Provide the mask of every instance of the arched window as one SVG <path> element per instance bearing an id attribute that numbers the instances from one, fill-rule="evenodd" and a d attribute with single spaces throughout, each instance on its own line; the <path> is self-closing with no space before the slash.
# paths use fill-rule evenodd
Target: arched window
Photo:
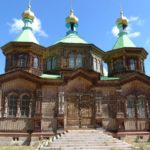
<path id="1" fill-rule="evenodd" d="M 11 95 L 10 97 L 9 95 L 8 102 L 8 115 L 11 116 L 15 117 L 17 113 L 17 102 L 18 96 L 16 95 Z"/>
<path id="2" fill-rule="evenodd" d="M 69 68 L 74 68 L 75 66 L 75 58 L 73 54 L 70 54 L 69 57 Z"/>
<path id="3" fill-rule="evenodd" d="M 47 60 L 47 70 L 51 70 L 52 68 L 52 60 L 53 59 L 49 58 Z"/>
<path id="4" fill-rule="evenodd" d="M 145 106 L 146 108 L 145 101 L 145 96 L 141 95 L 139 97 L 138 95 L 137 109 L 137 113 L 139 118 L 145 118 L 146 116 L 146 111 Z"/>
<path id="5" fill-rule="evenodd" d="M 36 57 L 34 57 L 33 60 L 33 68 L 38 68 L 39 66 L 39 59 Z"/>
<path id="6" fill-rule="evenodd" d="M 78 54 L 76 60 L 76 67 L 82 67 L 83 63 L 82 65 L 82 55 L 80 54 Z"/>
<path id="7" fill-rule="evenodd" d="M 24 55 L 19 55 L 18 58 L 18 66 L 21 67 L 25 67 L 26 65 L 26 60 Z"/>
<path id="8" fill-rule="evenodd" d="M 130 60 L 129 58 L 129 67 L 131 71 L 132 71 L 136 70 L 136 66 L 137 62 L 136 59 L 131 58 Z"/>
<path id="9" fill-rule="evenodd" d="M 20 106 L 21 116 L 23 116 L 28 117 L 29 115 L 29 109 L 30 101 L 30 97 L 28 95 L 24 95 L 24 97 L 23 95 L 21 99 Z"/>
<path id="10" fill-rule="evenodd" d="M 131 95 L 127 97 L 127 117 L 130 118 L 134 118 L 135 116 L 135 96 Z"/>

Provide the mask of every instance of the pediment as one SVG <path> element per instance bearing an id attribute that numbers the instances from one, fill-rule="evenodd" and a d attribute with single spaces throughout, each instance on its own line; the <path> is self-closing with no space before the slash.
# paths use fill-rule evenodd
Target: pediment
<path id="1" fill-rule="evenodd" d="M 0 83 L 7 82 L 8 81 L 15 80 L 19 78 L 27 80 L 33 82 L 37 83 L 39 81 L 39 77 L 36 76 L 29 73 L 25 71 L 20 70 L 16 70 L 14 71 L 8 72 L 4 74 L 0 75 Z"/>
<path id="2" fill-rule="evenodd" d="M 124 84 L 135 81 L 136 80 L 148 85 L 150 85 L 150 77 L 145 75 L 141 73 L 135 72 L 137 73 L 133 73 L 128 75 L 124 78 L 122 79 L 120 83 L 122 84 L 120 85 Z"/>
<path id="3" fill-rule="evenodd" d="M 82 77 L 82 78 L 87 80 L 91 82 L 92 84 L 96 84 L 100 78 L 100 74 L 96 72 L 91 70 L 87 70 L 82 68 L 80 68 L 72 72 L 70 72 L 64 73 L 64 80 L 66 83 L 77 78 Z"/>
<path id="4" fill-rule="evenodd" d="M 93 85 L 92 82 L 80 76 L 77 77 L 69 81 L 65 86 L 64 91 L 69 92 L 78 92 L 76 93 L 81 92 L 82 92 L 90 90 L 90 89 L 92 86 Z"/>
<path id="5" fill-rule="evenodd" d="M 99 74 L 95 72 L 94 71 L 90 72 L 87 70 L 79 69 L 75 71 L 71 74 L 67 76 L 67 74 L 64 78 L 66 82 L 65 89 L 65 91 L 70 92 L 82 92 L 90 90 L 93 85 L 96 85 L 98 80 L 99 80 Z"/>
<path id="6" fill-rule="evenodd" d="M 47 85 L 59 85 L 63 83 L 63 81 L 61 79 L 55 80 L 50 79 L 46 80 L 41 78 L 37 76 L 22 70 L 18 70 L 20 69 L 13 71 L 0 75 L 0 83 L 2 83 L 17 79 L 19 78 L 20 79 L 24 79 L 31 82 L 42 85 L 44 84 Z"/>

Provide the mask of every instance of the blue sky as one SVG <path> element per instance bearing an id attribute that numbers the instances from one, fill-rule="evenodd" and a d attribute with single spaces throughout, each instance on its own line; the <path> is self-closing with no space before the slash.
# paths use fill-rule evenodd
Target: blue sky
<path id="1" fill-rule="evenodd" d="M 120 0 L 73 0 L 73 7 L 76 15 L 79 19 L 79 26 L 78 31 L 80 36 L 90 43 L 94 44 L 100 48 L 105 51 L 111 50 L 117 38 L 112 31 L 113 31 L 115 24 L 116 19 L 119 17 L 120 5 Z M 35 14 L 37 18 L 35 25 L 35 34 L 40 44 L 46 47 L 53 44 L 62 38 L 65 34 L 67 30 L 65 26 L 65 18 L 69 15 L 70 9 L 70 0 L 31 0 L 32 10 Z M 150 4 L 150 0 L 123 0 L 123 6 L 124 14 L 129 20 L 129 27 L 128 29 L 129 35 L 135 44 L 139 47 L 144 47 L 150 54 L 150 10 L 149 8 Z M 20 22 L 22 12 L 27 9 L 28 0 L 1 0 L 0 25 L 0 46 L 2 46 L 9 42 L 14 40 L 20 32 L 21 20 Z M 4 72 L 5 58 L 1 51 L 0 54 L 0 74 Z M 150 68 L 149 70 L 150 62 L 150 56 L 148 56 L 145 62 L 146 72 L 147 75 L 150 75 Z"/>

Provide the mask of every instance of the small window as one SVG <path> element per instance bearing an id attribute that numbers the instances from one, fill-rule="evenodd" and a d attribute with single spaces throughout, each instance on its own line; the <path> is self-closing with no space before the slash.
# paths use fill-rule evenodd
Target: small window
<path id="1" fill-rule="evenodd" d="M 83 63 L 82 65 L 82 55 L 80 54 L 78 54 L 76 60 L 76 67 L 82 67 Z"/>
<path id="2" fill-rule="evenodd" d="M 19 55 L 18 58 L 18 66 L 21 67 L 25 67 L 26 65 L 26 60 L 24 55 Z"/>
<path id="3" fill-rule="evenodd" d="M 70 54 L 69 57 L 69 68 L 74 68 L 75 66 L 75 58 L 73 54 Z"/>
<path id="4" fill-rule="evenodd" d="M 123 60 L 122 59 L 118 59 L 114 61 L 114 71 L 117 72 L 121 72 L 123 69 Z"/>
<path id="5" fill-rule="evenodd" d="M 19 137 L 13 137 L 13 141 L 19 141 Z"/>
<path id="6" fill-rule="evenodd" d="M 34 57 L 33 60 L 33 68 L 38 68 L 39 66 L 39 59 L 36 57 Z"/>
<path id="7" fill-rule="evenodd" d="M 131 71 L 135 71 L 136 69 L 137 60 L 132 58 L 130 59 L 129 60 L 129 67 Z"/>

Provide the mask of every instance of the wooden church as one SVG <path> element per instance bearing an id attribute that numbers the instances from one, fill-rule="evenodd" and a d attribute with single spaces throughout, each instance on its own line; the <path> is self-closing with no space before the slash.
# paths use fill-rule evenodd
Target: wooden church
<path id="1" fill-rule="evenodd" d="M 72 9 L 69 16 L 66 19 L 66 26 L 68 30 L 65 36 L 55 44 L 48 47 L 41 46 L 36 39 L 32 31 L 32 26 L 35 16 L 31 9 L 30 4 L 27 10 L 23 12 L 22 19 L 23 17 L 24 26 L 19 36 L 13 41 L 8 43 L 1 48 L 6 58 L 5 69 L 5 73 L 0 75 L 0 141 L 6 143 L 16 141 L 21 141 L 22 143 L 35 141 L 43 137 L 47 137 L 54 135 L 60 131 L 65 130 L 91 129 L 102 128 L 108 131 L 116 134 L 120 133 L 124 134 L 142 132 L 146 134 L 150 132 L 150 77 L 145 74 L 144 61 L 148 54 L 144 48 L 135 46 L 128 36 L 126 29 L 128 25 L 128 21 L 121 11 L 116 23 L 119 30 L 118 38 L 112 50 L 106 52 L 99 48 L 95 45 L 87 42 L 79 36 L 77 30 L 79 22 Z M 108 76 L 104 76 L 103 65 L 105 61 L 108 67 Z"/>

